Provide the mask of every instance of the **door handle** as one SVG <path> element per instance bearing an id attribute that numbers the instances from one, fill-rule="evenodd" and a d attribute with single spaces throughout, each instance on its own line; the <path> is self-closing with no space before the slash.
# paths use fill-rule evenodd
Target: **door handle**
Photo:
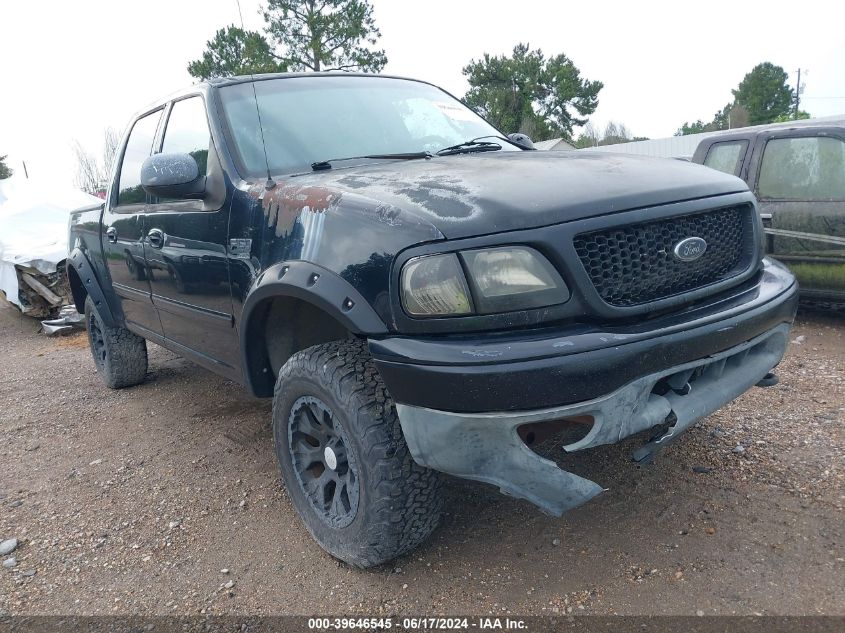
<path id="1" fill-rule="evenodd" d="M 152 229 L 147 233 L 148 241 L 151 247 L 158 249 L 162 248 L 164 241 L 164 233 L 159 229 Z"/>
<path id="2" fill-rule="evenodd" d="M 113 227 L 109 227 L 106 231 L 107 238 L 110 243 L 117 243 L 117 230 Z"/>
<path id="3" fill-rule="evenodd" d="M 773 228 L 773 217 L 772 213 L 760 213 L 765 239 L 764 246 L 766 254 L 774 254 L 775 248 L 774 235 L 768 231 Z"/>

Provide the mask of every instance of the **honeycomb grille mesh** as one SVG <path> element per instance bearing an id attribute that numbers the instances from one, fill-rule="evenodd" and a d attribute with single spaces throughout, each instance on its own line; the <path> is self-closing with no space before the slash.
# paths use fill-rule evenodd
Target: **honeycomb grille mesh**
<path id="1" fill-rule="evenodd" d="M 735 276 L 747 269 L 751 264 L 753 237 L 749 208 L 731 208 L 613 228 L 577 235 L 574 240 L 575 249 L 598 293 L 605 302 L 618 307 L 630 307 L 691 291 Z M 673 255 L 673 248 L 679 241 L 690 237 L 701 237 L 708 243 L 703 257 L 691 262 L 678 261 Z"/>

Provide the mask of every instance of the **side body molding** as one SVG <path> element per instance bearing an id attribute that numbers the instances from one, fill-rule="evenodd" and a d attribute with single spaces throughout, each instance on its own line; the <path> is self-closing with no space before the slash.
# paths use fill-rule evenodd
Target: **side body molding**
<path id="1" fill-rule="evenodd" d="M 119 325 L 102 289 L 91 264 L 82 250 L 77 247 L 71 253 L 68 259 L 69 264 L 68 271 L 72 267 L 82 286 L 96 306 L 106 326 L 113 327 Z M 71 278 L 71 285 L 75 306 L 80 313 L 84 313 L 84 301 L 78 296 L 78 292 Z"/>

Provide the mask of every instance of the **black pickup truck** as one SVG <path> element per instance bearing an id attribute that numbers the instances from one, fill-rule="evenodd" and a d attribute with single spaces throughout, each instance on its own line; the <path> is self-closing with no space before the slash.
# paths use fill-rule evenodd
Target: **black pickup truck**
<path id="1" fill-rule="evenodd" d="M 376 565 L 413 549 L 435 529 L 441 515 L 440 472 L 489 483 L 556 516 L 602 491 L 601 485 L 563 470 L 531 448 L 559 434 L 570 452 L 644 435 L 634 459 L 646 461 L 689 426 L 755 385 L 770 385 L 785 350 L 798 299 L 795 279 L 785 268 L 763 256 L 761 223 L 754 197 L 741 179 L 690 163 L 601 154 L 533 151 L 527 138 L 507 137 L 450 95 L 428 83 L 384 76 L 312 74 L 228 78 L 197 84 L 138 113 L 125 135 L 104 206 L 73 212 L 70 222 L 69 278 L 78 310 L 84 311 L 96 368 L 109 388 L 129 387 L 145 380 L 148 339 L 241 384 L 257 397 L 273 398 L 273 435 L 284 483 L 307 529 L 327 552 L 358 567 Z"/>

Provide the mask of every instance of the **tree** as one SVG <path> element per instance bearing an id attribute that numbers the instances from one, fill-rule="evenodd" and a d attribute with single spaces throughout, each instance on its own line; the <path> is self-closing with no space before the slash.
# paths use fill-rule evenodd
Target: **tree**
<path id="1" fill-rule="evenodd" d="M 8 156 L 4 155 L 0 157 L 0 179 L 5 179 L 11 177 L 13 174 L 13 170 L 6 165 L 5 161 Z"/>
<path id="2" fill-rule="evenodd" d="M 677 136 L 732 129 L 749 126 L 749 115 L 747 109 L 739 103 L 729 103 L 720 110 L 716 112 L 712 121 L 706 124 L 700 120 L 690 123 L 685 122 L 673 135 Z"/>
<path id="3" fill-rule="evenodd" d="M 366 72 L 380 72 L 388 61 L 384 50 L 371 50 L 382 36 L 374 21 L 372 6 L 368 0 L 269 0 L 263 16 L 267 24 L 266 31 L 275 46 L 283 51 L 278 58 L 292 71 L 356 70 Z"/>
<path id="4" fill-rule="evenodd" d="M 355 70 L 379 73 L 388 61 L 384 50 L 372 50 L 382 35 L 375 24 L 372 7 L 367 0 L 269 0 L 266 9 L 262 12 L 265 22 L 265 34 L 249 31 L 233 26 L 219 30 L 207 43 L 201 59 L 190 62 L 187 67 L 190 74 L 197 79 L 271 72 L 304 71 Z"/>
<path id="5" fill-rule="evenodd" d="M 796 113 L 789 114 L 783 115 L 779 115 L 773 122 L 777 123 L 788 122 L 794 120 L 801 120 L 810 119 L 810 114 L 806 111 L 800 110 Z"/>
<path id="6" fill-rule="evenodd" d="M 120 135 L 113 127 L 107 127 L 104 131 L 103 168 L 105 176 L 109 178 L 116 159 L 120 144 Z"/>
<path id="7" fill-rule="evenodd" d="M 675 132 L 674 136 L 681 136 L 700 133 L 707 131 L 707 124 L 700 120 L 692 122 L 684 122 L 680 128 Z"/>
<path id="8" fill-rule="evenodd" d="M 609 145 L 629 142 L 633 140 L 633 137 L 627 127 L 623 124 L 610 121 L 605 128 L 604 137 L 599 143 L 599 145 Z"/>
<path id="9" fill-rule="evenodd" d="M 190 62 L 187 69 L 192 76 L 202 80 L 214 77 L 280 72 L 286 70 L 285 65 L 276 58 L 269 43 L 260 33 L 244 30 L 233 25 L 222 29 L 218 30 L 213 38 L 207 42 L 206 49 L 203 53 L 201 59 Z"/>
<path id="10" fill-rule="evenodd" d="M 595 147 L 599 146 L 602 139 L 602 135 L 590 121 L 583 128 L 580 134 L 573 144 L 576 149 L 582 149 L 588 147 Z"/>
<path id="11" fill-rule="evenodd" d="M 756 65 L 732 92 L 735 99 L 716 113 L 711 123 L 705 123 L 700 120 L 690 123 L 685 123 L 676 131 L 675 136 L 705 132 L 724 130 L 790 120 L 795 93 L 786 83 L 788 76 L 782 67 L 767 62 Z M 797 118 L 809 118 L 809 113 L 802 112 Z"/>
<path id="12" fill-rule="evenodd" d="M 93 195 L 101 194 L 105 192 L 119 146 L 120 137 L 114 129 L 109 127 L 104 130 L 103 158 L 100 162 L 75 139 L 71 146 L 77 160 L 77 168 L 74 182 L 77 187 Z"/>
<path id="13" fill-rule="evenodd" d="M 575 149 L 580 149 L 588 147 L 594 147 L 624 143 L 649 139 L 646 137 L 637 137 L 633 136 L 627 126 L 622 123 L 611 121 L 606 126 L 603 133 L 599 133 L 591 123 L 587 123 L 578 138 L 574 143 Z"/>
<path id="14" fill-rule="evenodd" d="M 750 126 L 750 118 L 747 108 L 741 104 L 736 102 L 726 104 L 720 111 L 718 111 L 714 116 L 713 122 L 707 126 L 706 131 L 733 129 Z"/>
<path id="15" fill-rule="evenodd" d="M 95 157 L 89 152 L 82 147 L 78 140 L 74 140 L 71 146 L 77 162 L 76 173 L 74 179 L 74 184 L 80 189 L 90 194 L 94 194 L 101 190 L 102 180 L 100 168 Z"/>
<path id="16" fill-rule="evenodd" d="M 482 59 L 472 61 L 462 70 L 471 87 L 463 100 L 504 132 L 519 131 L 539 140 L 560 136 L 571 138 L 573 126 L 583 126 L 598 105 L 598 94 L 604 85 L 599 81 L 590 81 L 581 77 L 578 68 L 563 53 L 547 59 L 540 49 L 530 50 L 528 44 L 519 43 L 513 50 L 513 56 L 491 56 L 485 53 Z"/>
<path id="17" fill-rule="evenodd" d="M 755 125 L 764 124 L 773 122 L 778 116 L 788 115 L 794 100 L 794 91 L 787 85 L 788 75 L 782 67 L 776 66 L 769 62 L 765 62 L 757 65 L 747 74 L 736 89 L 732 91 L 736 103 L 747 109 L 749 125 Z"/>

